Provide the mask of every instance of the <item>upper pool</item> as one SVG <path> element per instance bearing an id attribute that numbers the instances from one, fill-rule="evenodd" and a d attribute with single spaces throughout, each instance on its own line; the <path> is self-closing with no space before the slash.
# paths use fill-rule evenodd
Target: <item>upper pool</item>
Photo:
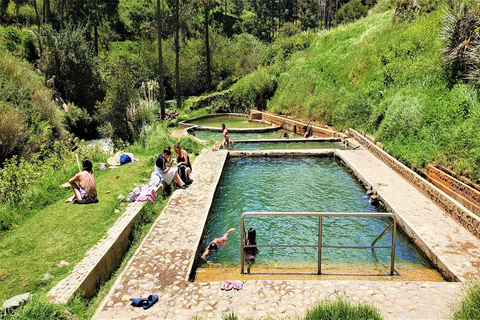
<path id="1" fill-rule="evenodd" d="M 220 272 L 212 270 L 222 269 L 221 274 L 228 274 L 229 270 L 236 270 L 233 274 L 238 274 L 240 259 L 240 220 L 243 213 L 249 211 L 272 212 L 384 212 L 383 208 L 372 205 L 362 186 L 344 167 L 331 158 L 305 157 L 278 158 L 234 158 L 227 160 L 206 227 L 202 251 L 214 237 L 220 237 L 229 228 L 237 228 L 236 232 L 232 233 L 226 246 L 207 258 L 215 263 L 208 265 L 200 259 L 197 269 L 196 280 L 211 280 Z M 318 218 L 308 217 L 248 217 L 245 221 L 246 228 L 255 228 L 257 232 L 257 244 L 296 244 L 315 243 L 318 236 Z M 323 221 L 323 245 L 368 246 L 386 228 L 390 221 L 383 218 L 325 217 Z M 377 273 L 387 273 L 390 261 L 390 253 L 388 249 L 363 250 L 357 249 L 324 249 L 322 261 L 323 270 L 360 270 Z M 251 271 L 259 270 L 270 271 L 278 268 L 297 269 L 315 271 L 317 263 L 317 248 L 261 248 Z M 425 270 L 432 271 L 428 277 L 438 281 L 442 280 L 429 261 L 398 227 L 398 235 L 396 241 L 396 270 L 401 274 L 416 270 Z M 376 245 L 387 246 L 391 243 L 391 233 L 387 233 Z"/>
<path id="2" fill-rule="evenodd" d="M 235 141 L 244 140 L 251 140 L 274 139 L 278 139 L 282 138 L 285 131 L 281 130 L 281 131 L 256 132 L 229 132 L 229 136 L 231 140 Z M 198 139 L 210 141 L 211 140 L 218 141 L 222 141 L 223 139 L 221 132 L 217 132 L 202 130 L 196 130 L 196 136 Z M 292 139 L 296 139 L 303 138 L 303 136 L 295 133 L 288 132 L 289 138 Z"/>
<path id="3" fill-rule="evenodd" d="M 257 128 L 274 127 L 269 123 L 261 121 L 249 121 L 248 116 L 244 115 L 230 114 L 232 115 L 212 115 L 184 121 L 184 123 L 187 123 L 191 125 L 198 125 L 206 127 L 221 128 L 222 124 L 225 124 L 227 128 L 231 128 L 236 129 L 243 128 L 248 129 Z"/>

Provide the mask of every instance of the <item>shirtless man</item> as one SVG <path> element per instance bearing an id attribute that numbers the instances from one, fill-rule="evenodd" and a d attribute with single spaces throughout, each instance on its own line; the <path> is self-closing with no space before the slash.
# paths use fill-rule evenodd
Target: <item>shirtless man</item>
<path id="1" fill-rule="evenodd" d="M 73 177 L 69 181 L 74 193 L 74 197 L 70 200 L 76 199 L 78 203 L 85 204 L 91 203 L 95 203 L 97 199 L 97 194 L 95 176 L 92 169 L 93 165 L 90 159 L 84 159 L 82 162 L 83 171 L 78 173 Z"/>
<path id="2" fill-rule="evenodd" d="M 232 228 L 227 231 L 224 234 L 221 238 L 214 238 L 207 247 L 205 251 L 201 257 L 203 259 L 208 263 L 211 264 L 212 262 L 207 260 L 207 257 L 211 250 L 212 251 L 217 251 L 219 247 L 221 247 L 225 246 L 229 236 L 231 232 L 233 232 L 237 229 L 233 228 Z"/>

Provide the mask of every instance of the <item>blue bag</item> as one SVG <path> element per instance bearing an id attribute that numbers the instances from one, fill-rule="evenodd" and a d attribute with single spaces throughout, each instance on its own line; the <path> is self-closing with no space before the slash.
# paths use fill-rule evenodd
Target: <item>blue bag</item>
<path id="1" fill-rule="evenodd" d="M 132 160 L 128 155 L 124 154 L 122 155 L 121 155 L 120 159 L 120 163 L 121 165 L 126 164 L 132 162 Z"/>

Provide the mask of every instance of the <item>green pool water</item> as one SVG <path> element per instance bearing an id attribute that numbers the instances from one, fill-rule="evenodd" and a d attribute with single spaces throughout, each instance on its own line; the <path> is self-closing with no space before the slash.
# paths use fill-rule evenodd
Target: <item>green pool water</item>
<path id="1" fill-rule="evenodd" d="M 200 125 L 204 126 L 221 128 L 223 122 L 227 128 L 247 128 L 270 127 L 270 124 L 257 122 L 250 122 L 247 117 L 225 116 L 213 116 L 212 117 L 195 120 L 190 120 L 184 121 L 190 124 Z"/>
<path id="2" fill-rule="evenodd" d="M 259 133 L 238 133 L 230 132 L 229 136 L 233 141 L 244 140 L 251 140 L 274 139 L 279 139 L 283 137 L 283 130 L 274 131 Z M 223 140 L 223 136 L 220 132 L 216 132 L 201 130 L 196 130 L 196 136 L 198 139 L 210 141 L 209 140 L 219 141 Z M 289 132 L 290 139 L 294 139 L 303 138 L 303 136 Z"/>
<path id="3" fill-rule="evenodd" d="M 226 268 L 238 267 L 240 263 L 240 217 L 246 211 L 313 212 L 380 212 L 384 210 L 371 204 L 364 190 L 357 180 L 348 173 L 346 168 L 337 163 L 334 159 L 313 157 L 288 157 L 286 158 L 245 158 L 228 160 L 212 208 L 206 227 L 202 251 L 214 237 L 219 237 L 230 228 L 237 228 L 236 232 L 232 233 L 226 246 L 208 257 L 215 263 L 207 268 L 215 267 Z M 318 235 L 318 217 L 277 217 L 273 218 L 257 217 L 246 217 L 245 222 L 246 231 L 252 226 L 257 232 L 257 244 L 316 244 Z M 354 218 L 326 217 L 323 220 L 323 245 L 334 245 L 368 246 L 384 229 L 390 223 L 390 219 L 374 218 Z M 345 265 L 354 268 L 360 265 L 388 267 L 390 263 L 390 249 L 376 249 L 374 253 L 369 249 L 333 249 L 323 248 L 322 265 Z M 263 267 L 273 265 L 285 265 L 302 267 L 309 266 L 315 269 L 317 261 L 317 248 L 261 248 L 254 266 Z M 428 260 L 415 245 L 410 242 L 407 236 L 398 228 L 396 244 L 396 262 L 413 269 L 432 268 Z M 391 242 L 391 232 L 389 232 L 376 244 L 380 246 L 389 246 Z M 198 271 L 207 265 L 200 259 Z"/>
<path id="4" fill-rule="evenodd" d="M 230 147 L 230 150 L 265 150 L 288 149 L 343 149 L 341 150 L 348 149 L 340 142 L 332 142 L 310 141 L 303 142 L 290 142 L 286 143 L 282 142 L 264 142 L 258 143 L 242 142 L 236 143 Z"/>

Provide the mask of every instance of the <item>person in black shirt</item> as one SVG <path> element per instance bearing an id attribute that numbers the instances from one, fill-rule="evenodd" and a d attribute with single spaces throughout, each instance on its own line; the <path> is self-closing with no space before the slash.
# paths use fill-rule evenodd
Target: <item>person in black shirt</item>
<path id="1" fill-rule="evenodd" d="M 190 179 L 190 174 L 192 170 L 192 169 L 188 154 L 186 150 L 182 150 L 179 143 L 174 144 L 174 149 L 177 156 L 176 160 L 177 162 L 178 172 L 180 177 L 186 184 L 190 184 L 194 181 Z"/>
<path id="2" fill-rule="evenodd" d="M 170 147 L 164 149 L 162 154 L 158 156 L 155 166 L 155 170 L 156 174 L 160 176 L 166 184 L 170 185 L 174 179 L 178 185 L 181 189 L 185 189 L 188 187 L 182 180 L 179 176 L 176 169 L 172 167 L 172 155 Z"/>

